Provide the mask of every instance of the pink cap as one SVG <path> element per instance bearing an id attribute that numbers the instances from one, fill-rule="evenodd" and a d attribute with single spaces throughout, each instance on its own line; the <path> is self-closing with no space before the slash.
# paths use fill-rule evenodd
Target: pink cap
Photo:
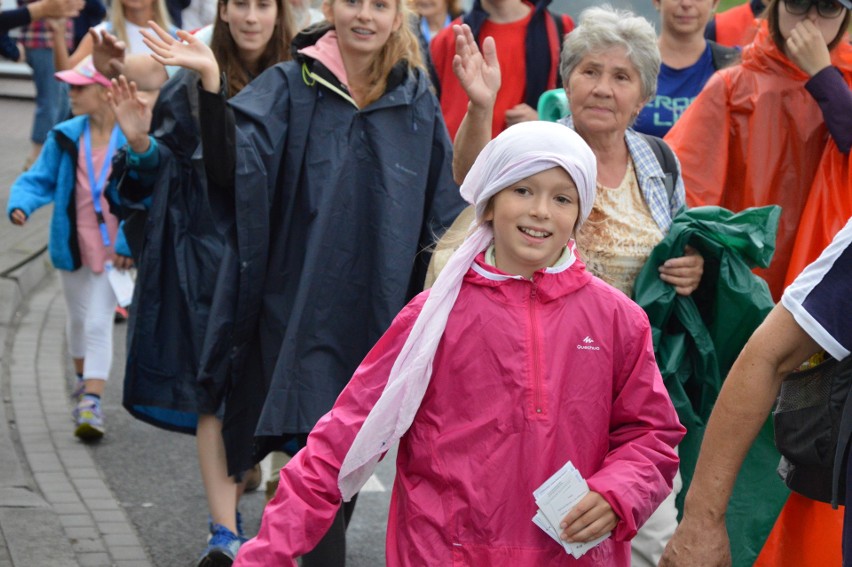
<path id="1" fill-rule="evenodd" d="M 95 69 L 91 56 L 87 56 L 76 66 L 72 69 L 54 73 L 56 78 L 71 85 L 83 86 L 93 84 L 99 84 L 109 88 L 111 84 L 109 79 Z"/>

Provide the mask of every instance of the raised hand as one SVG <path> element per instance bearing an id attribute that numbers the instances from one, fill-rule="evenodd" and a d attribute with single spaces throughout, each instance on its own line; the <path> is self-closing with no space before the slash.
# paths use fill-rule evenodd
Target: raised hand
<path id="1" fill-rule="evenodd" d="M 465 24 L 452 26 L 456 41 L 456 53 L 453 59 L 453 71 L 469 98 L 472 104 L 480 107 L 493 106 L 501 85 L 501 74 L 493 38 L 487 37 L 483 43 L 483 48 L 481 52 L 469 27 Z"/>
<path id="2" fill-rule="evenodd" d="M 811 77 L 823 69 L 831 65 L 830 54 L 824 37 L 814 22 L 809 19 L 803 19 L 792 28 L 790 36 L 786 41 L 787 53 L 796 65 Z"/>
<path id="3" fill-rule="evenodd" d="M 175 39 L 153 21 L 148 21 L 149 25 L 155 33 L 145 30 L 141 30 L 144 43 L 153 51 L 151 55 L 155 60 L 163 65 L 178 66 L 195 71 L 201 75 L 202 85 L 205 89 L 211 92 L 218 92 L 220 86 L 219 67 L 211 48 L 191 34 L 183 30 L 177 31 L 178 39 Z"/>
<path id="4" fill-rule="evenodd" d="M 150 148 L 150 141 L 148 135 L 152 118 L 152 111 L 150 105 L 139 95 L 135 82 L 128 82 L 124 75 L 112 80 L 112 85 L 108 93 L 108 100 L 118 123 L 132 150 L 137 153 L 144 153 Z"/>
<path id="5" fill-rule="evenodd" d="M 116 78 L 124 72 L 124 68 L 126 45 L 115 36 L 103 30 L 99 31 L 92 28 L 89 31 L 89 35 L 92 39 L 92 52 L 93 64 L 96 69 L 105 76 L 112 79 Z"/>

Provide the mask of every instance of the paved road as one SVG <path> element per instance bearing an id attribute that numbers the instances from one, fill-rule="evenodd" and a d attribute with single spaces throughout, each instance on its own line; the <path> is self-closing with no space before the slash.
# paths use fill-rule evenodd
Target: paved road
<path id="1" fill-rule="evenodd" d="M 106 397 L 105 411 L 109 430 L 103 442 L 91 450 L 97 463 L 135 528 L 153 563 L 159 566 L 190 565 L 204 547 L 207 527 L 207 510 L 199 475 L 193 437 L 160 430 L 132 418 L 121 406 L 121 383 L 125 325 L 117 325 L 114 367 Z M 389 458 L 370 485 L 372 491 L 361 494 L 350 529 L 347 565 L 353 567 L 375 567 L 384 565 L 384 536 L 392 474 Z M 248 534 L 256 533 L 265 500 L 264 491 L 260 489 L 245 496 L 240 507 Z"/>
<path id="2" fill-rule="evenodd" d="M 191 566 L 205 545 L 207 510 L 198 470 L 193 437 L 159 430 L 132 418 L 120 405 L 126 325 L 116 325 L 114 365 L 104 402 L 108 433 L 97 446 L 83 446 L 71 436 L 70 405 L 66 397 L 74 374 L 65 353 L 63 301 L 55 275 L 42 270 L 37 288 L 22 285 L 31 294 L 12 306 L 19 314 L 0 324 L 0 341 L 9 348 L 2 351 L 2 390 L 5 402 L 0 408 L 0 541 L 0 567 L 45 567 L 55 565 L 78 565 Z M 384 566 L 384 536 L 393 458 L 384 461 L 361 497 L 350 528 L 347 565 L 351 567 Z M 16 178 L 27 151 L 32 102 L 0 98 L 0 123 L 4 124 L 0 147 L 0 204 L 4 210 L 8 186 Z M 38 236 L 46 230 L 49 210 L 34 215 L 32 225 L 23 231 L 0 226 L 0 259 L 10 263 L 45 244 Z M 245 497 L 241 507 L 248 535 L 256 532 L 265 499 L 262 489 Z"/>

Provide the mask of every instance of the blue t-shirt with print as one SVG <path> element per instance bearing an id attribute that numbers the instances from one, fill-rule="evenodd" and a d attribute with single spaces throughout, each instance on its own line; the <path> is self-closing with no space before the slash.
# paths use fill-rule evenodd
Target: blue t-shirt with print
<path id="1" fill-rule="evenodd" d="M 697 96 L 715 71 L 710 46 L 708 43 L 704 52 L 694 65 L 681 69 L 674 69 L 662 63 L 659 75 L 656 96 L 640 112 L 634 125 L 634 129 L 643 133 L 663 137 Z"/>

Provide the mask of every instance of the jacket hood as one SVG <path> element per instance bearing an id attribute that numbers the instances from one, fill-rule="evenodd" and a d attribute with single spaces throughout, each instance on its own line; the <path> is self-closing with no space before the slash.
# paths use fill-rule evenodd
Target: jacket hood
<path id="1" fill-rule="evenodd" d="M 742 60 L 744 67 L 770 73 L 776 73 L 794 80 L 807 81 L 810 77 L 789 59 L 776 45 L 772 38 L 768 28 L 768 22 L 764 20 L 760 25 L 757 35 L 752 43 L 744 49 Z M 830 52 L 832 65 L 836 66 L 847 77 L 852 75 L 852 46 L 847 41 L 843 40 Z"/>
<path id="2" fill-rule="evenodd" d="M 586 270 L 585 265 L 575 252 L 573 261 L 563 269 L 558 271 L 551 271 L 544 269 L 535 272 L 531 280 L 504 272 L 485 262 L 485 252 L 481 252 L 476 258 L 464 278 L 464 283 L 484 287 L 493 288 L 495 292 L 505 297 L 515 297 L 519 294 L 529 294 L 532 287 L 536 288 L 536 295 L 539 300 L 546 303 L 573 293 L 584 287 L 593 280 L 593 276 Z"/>
<path id="3" fill-rule="evenodd" d="M 328 22 L 320 22 L 306 28 L 297 34 L 291 43 L 291 51 L 293 58 L 303 69 L 303 75 L 314 74 L 329 86 L 348 94 L 348 89 L 340 83 L 339 79 L 320 62 L 298 51 L 314 45 L 326 34 L 335 28 Z M 409 104 L 419 97 L 427 93 L 429 88 L 429 84 L 425 74 L 411 68 L 406 60 L 400 60 L 391 70 L 388 75 L 385 94 L 389 93 L 398 87 L 403 86 L 403 97 L 383 97 L 369 106 L 369 108 L 377 108 L 397 104 Z"/>

